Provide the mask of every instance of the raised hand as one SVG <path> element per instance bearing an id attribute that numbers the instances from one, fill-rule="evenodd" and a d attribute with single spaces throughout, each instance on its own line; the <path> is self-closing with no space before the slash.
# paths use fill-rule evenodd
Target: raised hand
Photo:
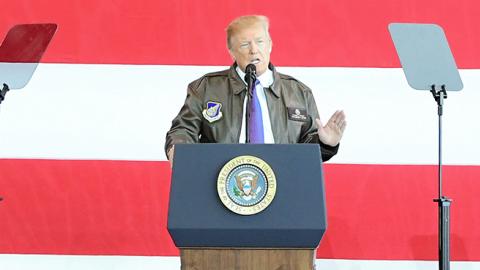
<path id="1" fill-rule="evenodd" d="M 345 113 L 341 110 L 337 110 L 331 117 L 328 121 L 325 126 L 323 124 L 319 118 L 316 121 L 320 141 L 328 145 L 332 146 L 336 146 L 340 141 L 342 137 L 347 124 L 346 119 Z"/>

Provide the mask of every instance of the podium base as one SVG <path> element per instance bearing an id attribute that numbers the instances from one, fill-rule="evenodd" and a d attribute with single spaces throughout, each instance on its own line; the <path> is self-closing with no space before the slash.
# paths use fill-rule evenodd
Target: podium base
<path id="1" fill-rule="evenodd" d="M 315 249 L 224 249 L 180 248 L 181 264 L 181 270 L 226 270 L 230 269 L 241 270 L 283 270 L 300 269 L 309 270 L 314 269 Z"/>

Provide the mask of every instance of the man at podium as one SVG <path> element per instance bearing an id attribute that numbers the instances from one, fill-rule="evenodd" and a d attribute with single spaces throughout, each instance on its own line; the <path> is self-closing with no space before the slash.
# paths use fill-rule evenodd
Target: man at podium
<path id="1" fill-rule="evenodd" d="M 171 127 L 166 136 L 165 151 L 170 162 L 172 162 L 175 144 L 184 143 L 281 143 L 318 143 L 321 147 L 322 159 L 326 161 L 336 154 L 346 125 L 345 113 L 337 110 L 324 125 L 320 120 L 313 94 L 307 86 L 292 77 L 278 72 L 270 62 L 272 43 L 269 32 L 269 21 L 267 17 L 254 15 L 236 18 L 227 26 L 227 48 L 234 62 L 229 69 L 207 74 L 189 84 L 185 102 L 179 113 L 174 119 Z M 246 73 L 250 73 L 250 68 L 254 69 L 255 79 L 251 91 L 250 102 L 247 106 L 247 90 Z"/>

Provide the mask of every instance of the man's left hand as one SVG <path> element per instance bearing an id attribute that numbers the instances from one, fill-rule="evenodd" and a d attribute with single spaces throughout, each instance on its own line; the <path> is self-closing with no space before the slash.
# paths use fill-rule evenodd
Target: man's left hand
<path id="1" fill-rule="evenodd" d="M 346 119 L 345 113 L 341 110 L 337 110 L 328 121 L 324 127 L 320 119 L 316 119 L 316 123 L 317 125 L 319 138 L 322 143 L 332 146 L 336 146 L 340 141 L 342 137 L 347 124 Z"/>

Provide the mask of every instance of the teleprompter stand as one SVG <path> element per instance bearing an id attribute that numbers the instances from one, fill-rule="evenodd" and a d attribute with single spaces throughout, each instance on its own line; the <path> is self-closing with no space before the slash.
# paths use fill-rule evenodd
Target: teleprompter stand
<path id="1" fill-rule="evenodd" d="M 462 89 L 463 85 L 452 54 L 442 28 L 437 25 L 431 24 L 423 24 L 391 23 L 389 29 L 398 55 L 408 82 L 411 87 L 418 90 L 429 90 L 437 103 L 438 125 L 438 197 L 434 200 L 438 205 L 438 238 L 439 270 L 450 270 L 450 207 L 452 200 L 442 194 L 442 125 L 443 107 L 444 101 L 447 97 L 447 87 L 449 91 L 458 91 Z"/>
<path id="2" fill-rule="evenodd" d="M 442 195 L 442 130 L 443 101 L 447 98 L 447 93 L 444 85 L 441 85 L 440 89 L 437 89 L 433 84 L 430 91 L 437 103 L 438 125 L 438 135 L 439 133 L 438 144 L 439 154 L 438 158 L 439 162 L 438 169 L 438 187 L 439 197 L 433 201 L 438 203 L 439 232 L 439 270 L 446 270 L 450 269 L 450 205 L 452 200 Z"/>
<path id="3" fill-rule="evenodd" d="M 7 94 L 11 89 L 20 89 L 26 86 L 33 75 L 38 64 L 53 36 L 57 28 L 57 24 L 22 24 L 14 26 L 10 29 L 0 46 L 0 106 Z M 4 200 L 0 195 L 0 202 Z"/>

